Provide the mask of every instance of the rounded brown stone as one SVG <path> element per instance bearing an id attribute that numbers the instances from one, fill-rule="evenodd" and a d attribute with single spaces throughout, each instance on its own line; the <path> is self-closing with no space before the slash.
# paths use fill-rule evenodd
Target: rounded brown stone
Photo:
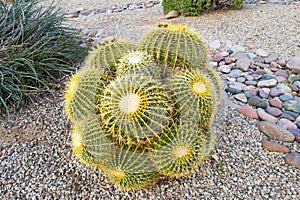
<path id="1" fill-rule="evenodd" d="M 295 136 L 290 132 L 286 129 L 285 129 L 278 125 L 272 122 L 262 121 L 260 121 L 257 126 L 260 131 L 269 137 L 273 139 L 275 139 L 281 141 L 288 142 L 292 142 L 295 140 Z"/>
<path id="2" fill-rule="evenodd" d="M 291 152 L 293 153 L 289 153 L 284 159 L 287 164 L 294 166 L 298 169 L 300 169 L 300 154 L 296 152 Z"/>
<path id="3" fill-rule="evenodd" d="M 244 115 L 252 119 L 258 119 L 258 116 L 255 109 L 250 106 L 243 106 L 241 107 L 237 110 L 239 113 Z"/>
<path id="4" fill-rule="evenodd" d="M 288 153 L 290 152 L 290 149 L 289 148 L 285 146 L 272 141 L 267 140 L 263 140 L 261 141 L 263 148 L 264 148 L 268 150 L 273 152 Z"/>

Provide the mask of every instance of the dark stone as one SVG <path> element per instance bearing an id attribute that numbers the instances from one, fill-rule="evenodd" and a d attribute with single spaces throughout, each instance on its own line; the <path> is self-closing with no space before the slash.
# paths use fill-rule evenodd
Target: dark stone
<path id="1" fill-rule="evenodd" d="M 281 116 L 279 117 L 281 118 L 285 118 L 290 120 L 293 121 L 298 117 L 298 114 L 294 112 L 290 111 L 284 110 Z"/>
<path id="2" fill-rule="evenodd" d="M 283 107 L 287 110 L 292 111 L 296 113 L 300 113 L 300 104 L 292 104 L 288 102 L 284 102 L 283 105 Z"/>
<path id="3" fill-rule="evenodd" d="M 248 104 L 252 106 L 263 108 L 266 108 L 268 105 L 267 101 L 260 98 L 256 96 L 253 96 L 248 99 Z"/>
<path id="4" fill-rule="evenodd" d="M 272 75 L 266 74 L 265 74 L 259 79 L 260 81 L 265 80 L 276 79 L 276 77 Z"/>
<path id="5" fill-rule="evenodd" d="M 238 94 L 242 92 L 243 91 L 233 88 L 226 88 L 225 91 L 232 94 Z"/>
<path id="6" fill-rule="evenodd" d="M 284 95 L 280 95 L 279 98 L 280 100 L 284 102 L 287 101 L 292 100 L 294 97 L 290 94 L 282 94 Z"/>
<path id="7" fill-rule="evenodd" d="M 229 49 L 229 50 L 226 51 L 229 53 L 229 55 L 233 54 L 233 51 Z"/>

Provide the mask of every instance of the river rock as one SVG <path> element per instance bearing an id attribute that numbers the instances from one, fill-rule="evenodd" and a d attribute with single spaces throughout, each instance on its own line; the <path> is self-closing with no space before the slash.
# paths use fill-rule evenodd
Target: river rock
<path id="1" fill-rule="evenodd" d="M 300 169 L 300 153 L 294 152 L 290 153 L 284 158 L 284 159 L 287 164 L 294 166 L 298 169 Z"/>
<path id="2" fill-rule="evenodd" d="M 257 55 L 261 57 L 265 57 L 269 56 L 269 53 L 266 51 L 262 49 L 257 49 L 256 52 Z"/>
<path id="3" fill-rule="evenodd" d="M 255 109 L 253 107 L 247 105 L 240 107 L 237 111 L 241 114 L 242 114 L 252 119 L 259 119 Z"/>
<path id="4" fill-rule="evenodd" d="M 293 72 L 300 72 L 300 55 L 296 56 L 295 56 L 288 60 L 287 65 L 286 63 L 287 68 L 291 69 Z"/>
<path id="5" fill-rule="evenodd" d="M 165 15 L 165 19 L 169 19 L 176 18 L 180 16 L 180 14 L 178 10 L 173 10 L 171 11 Z"/>
<path id="6" fill-rule="evenodd" d="M 281 101 L 279 99 L 273 98 L 275 99 L 270 99 L 269 102 L 270 105 L 279 109 L 282 109 L 283 106 Z"/>
<path id="7" fill-rule="evenodd" d="M 268 150 L 273 152 L 288 153 L 290 152 L 289 148 L 285 146 L 272 141 L 266 140 L 262 140 L 261 143 L 262 143 L 262 147 Z"/>
<path id="8" fill-rule="evenodd" d="M 295 137 L 292 133 L 278 125 L 274 123 L 270 122 L 260 121 L 257 126 L 258 126 L 258 129 L 264 134 L 273 139 L 274 139 L 285 142 L 290 142 L 294 141 Z"/>
<path id="9" fill-rule="evenodd" d="M 298 126 L 289 120 L 284 118 L 282 118 L 278 121 L 278 125 L 282 127 L 287 129 L 291 128 L 292 129 L 296 129 L 297 127 Z"/>
<path id="10" fill-rule="evenodd" d="M 262 119 L 264 121 L 272 122 L 275 123 L 277 122 L 277 118 L 267 113 L 261 108 L 257 108 L 257 114 L 261 120 Z"/>
<path id="11" fill-rule="evenodd" d="M 265 63 L 271 63 L 272 61 L 276 61 L 279 57 L 279 55 L 277 54 L 273 54 L 269 55 L 269 56 L 265 58 Z"/>
<path id="12" fill-rule="evenodd" d="M 277 80 L 275 79 L 270 79 L 266 80 L 263 80 L 258 82 L 257 85 L 259 87 L 271 87 L 276 85 L 277 84 Z"/>
<path id="13" fill-rule="evenodd" d="M 267 101 L 264 100 L 259 97 L 255 96 L 253 96 L 248 99 L 248 104 L 255 107 L 266 108 L 268 105 Z"/>
<path id="14" fill-rule="evenodd" d="M 250 65 L 252 61 L 251 59 L 245 58 L 241 58 L 237 60 L 236 65 L 238 68 L 245 72 L 248 71 Z"/>
<path id="15" fill-rule="evenodd" d="M 266 108 L 266 112 L 270 114 L 275 117 L 277 117 L 281 115 L 282 113 L 283 112 L 279 109 L 278 108 L 269 106 L 269 107 Z"/>

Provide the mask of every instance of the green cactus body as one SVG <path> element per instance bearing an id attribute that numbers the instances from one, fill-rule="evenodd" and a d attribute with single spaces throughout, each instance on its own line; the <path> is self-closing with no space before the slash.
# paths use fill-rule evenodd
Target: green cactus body
<path id="1" fill-rule="evenodd" d="M 192 69 L 196 66 L 202 68 L 206 67 L 207 59 L 207 48 L 205 43 L 203 39 L 197 34 L 192 31 L 186 26 L 167 24 L 162 24 L 157 28 L 150 31 L 146 33 L 139 45 L 139 49 L 147 51 L 149 54 L 153 55 L 157 62 L 169 67 L 174 68 L 177 66 L 186 69 Z"/>
<path id="2" fill-rule="evenodd" d="M 213 149 L 214 147 L 215 141 L 215 137 L 212 131 L 212 129 L 210 125 L 209 125 L 205 127 L 201 127 L 201 131 L 203 135 L 203 150 L 204 150 L 202 154 L 201 155 L 200 159 L 203 160 L 207 158 L 207 157 Z"/>
<path id="3" fill-rule="evenodd" d="M 197 123 L 201 126 L 205 126 L 211 123 L 212 115 L 213 110 L 215 105 L 213 104 L 211 94 L 211 86 L 208 80 L 205 76 L 197 74 L 196 72 L 190 71 L 182 71 L 177 73 L 170 79 L 169 86 L 172 96 L 175 102 L 176 114 L 179 115 L 180 119 L 184 121 L 193 121 Z"/>
<path id="4" fill-rule="evenodd" d="M 168 126 L 171 116 L 172 108 L 169 103 L 169 97 L 163 87 L 156 81 L 147 76 L 135 75 L 129 74 L 112 82 L 105 91 L 101 101 L 101 114 L 102 120 L 113 136 L 120 143 L 125 143 L 129 145 L 133 144 L 137 145 L 150 144 L 153 138 L 157 137 L 166 126 Z"/>
<path id="5" fill-rule="evenodd" d="M 137 190 L 142 188 L 154 182 L 158 174 L 147 152 L 138 150 L 137 148 L 127 147 L 121 147 L 116 150 L 112 152 L 111 158 L 106 162 L 103 168 L 105 173 L 107 174 L 113 183 L 119 187 L 124 190 Z"/>
<path id="6" fill-rule="evenodd" d="M 153 161 L 158 168 L 161 173 L 165 175 L 178 177 L 187 174 L 193 170 L 198 164 L 204 156 L 202 155 L 207 151 L 203 144 L 204 136 L 198 128 L 197 124 L 189 123 L 178 123 L 174 125 L 166 131 L 164 133 L 160 139 L 153 145 L 152 152 Z"/>
<path id="7" fill-rule="evenodd" d="M 92 165 L 100 166 L 110 158 L 110 153 L 115 149 L 114 145 L 108 138 L 106 134 L 100 125 L 98 118 L 89 118 L 75 125 L 72 130 L 71 141 L 72 146 L 74 154 L 83 162 L 87 164 Z"/>
<path id="8" fill-rule="evenodd" d="M 122 76 L 129 73 L 134 74 L 140 74 L 153 77 L 155 79 L 160 79 L 160 73 L 161 69 L 160 68 L 156 63 L 152 56 L 143 51 L 134 51 L 122 57 L 117 65 L 117 74 L 118 76 Z"/>
<path id="9" fill-rule="evenodd" d="M 116 66 L 120 58 L 128 53 L 133 51 L 137 49 L 136 45 L 129 41 L 118 39 L 114 39 L 110 41 L 106 41 L 98 45 L 92 52 L 88 57 L 86 61 L 86 66 L 90 67 L 94 67 L 104 69 L 104 72 L 110 75 L 110 76 L 114 76 L 116 72 Z"/>
<path id="10" fill-rule="evenodd" d="M 99 91 L 103 88 L 106 82 L 101 79 L 102 73 L 98 69 L 94 68 L 83 68 L 71 77 L 70 81 L 67 85 L 67 88 L 65 94 L 65 111 L 67 115 L 72 122 L 80 121 L 88 116 L 92 116 L 96 117 L 96 109 L 95 105 L 97 100 Z"/>
<path id="11" fill-rule="evenodd" d="M 203 75 L 206 77 L 211 87 L 211 92 L 212 102 L 214 106 L 213 107 L 213 113 L 212 111 L 213 116 L 214 116 L 218 107 L 218 105 L 220 102 L 221 101 L 222 87 L 219 75 L 218 75 L 214 69 L 210 68 L 207 67 L 207 68 L 200 70 L 198 70 L 198 74 Z"/>
<path id="12" fill-rule="evenodd" d="M 65 95 L 65 111 L 73 125 L 71 141 L 74 154 L 84 163 L 93 166 L 100 167 L 116 186 L 124 190 L 138 190 L 152 183 L 159 174 L 175 177 L 179 177 L 189 173 L 207 157 L 213 148 L 215 140 L 211 126 L 214 115 L 221 97 L 222 89 L 218 74 L 212 69 L 207 67 L 207 48 L 202 38 L 184 26 L 167 24 L 147 33 L 140 44 L 139 49 L 130 42 L 116 39 L 100 45 L 91 53 L 87 60 L 85 68 L 78 71 L 69 81 Z"/>

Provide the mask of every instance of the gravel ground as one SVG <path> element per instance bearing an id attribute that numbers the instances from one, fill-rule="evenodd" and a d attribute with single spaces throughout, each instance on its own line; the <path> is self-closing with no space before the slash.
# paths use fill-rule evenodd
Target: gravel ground
<path id="1" fill-rule="evenodd" d="M 216 145 L 213 152 L 219 161 L 209 157 L 194 173 L 179 179 L 160 178 L 152 185 L 146 189 L 135 192 L 122 192 L 112 185 L 99 169 L 85 166 L 77 161 L 71 152 L 69 132 L 70 125 L 63 113 L 63 92 L 65 85 L 56 85 L 53 91 L 54 96 L 46 94 L 37 97 L 36 102 L 23 108 L 17 112 L 12 111 L 11 128 L 7 122 L 3 120 L 3 126 L 6 133 L 2 133 L 0 143 L 0 199 L 7 199 L 300 199 L 300 171 L 283 163 L 283 154 L 271 152 L 262 149 L 260 141 L 266 137 L 257 130 L 255 120 L 251 120 L 239 114 L 232 108 L 224 103 L 219 109 L 214 125 L 214 132 L 216 136 Z M 292 5 L 260 5 L 248 6 L 242 10 L 235 10 L 206 13 L 199 17 L 182 17 L 172 20 L 172 23 L 183 23 L 189 25 L 202 35 L 209 42 L 218 39 L 224 43 L 228 39 L 237 44 L 252 43 L 271 52 L 287 55 L 299 54 L 300 32 L 299 22 L 300 8 Z M 68 24 L 75 27 L 102 30 L 107 30 L 107 36 L 123 37 L 137 41 L 143 33 L 163 20 L 161 5 L 154 8 L 116 14 L 97 15 L 72 19 Z M 83 5 L 73 0 L 63 5 L 71 11 L 81 6 L 90 6 L 96 2 L 91 0 Z M 295 143 L 285 143 L 292 151 L 296 151 L 297 147 Z M 126 1 L 109 1 L 117 4 Z M 69 77 L 65 77 L 61 82 L 65 82 Z"/>

